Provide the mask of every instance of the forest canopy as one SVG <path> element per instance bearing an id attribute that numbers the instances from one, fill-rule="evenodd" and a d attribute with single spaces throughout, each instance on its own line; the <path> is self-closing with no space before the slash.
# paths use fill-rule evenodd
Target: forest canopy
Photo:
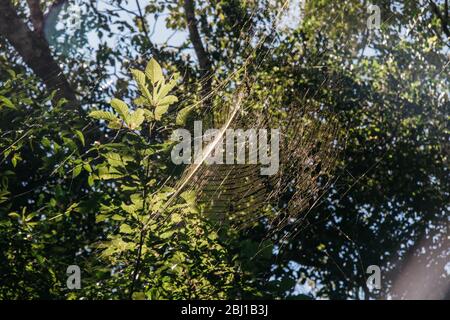
<path id="1" fill-rule="evenodd" d="M 450 299 L 450 254 L 448 245 L 449 203 L 450 22 L 448 0 L 296 0 L 148 0 L 87 1 L 83 0 L 0 0 L 0 299 Z M 210 160 L 221 150 L 230 129 L 248 134 L 249 142 L 254 129 L 259 148 L 265 141 L 270 148 L 255 157 L 267 162 L 236 163 L 240 148 L 233 153 L 221 163 Z M 182 141 L 179 132 L 193 132 L 201 120 L 203 140 L 192 139 L 192 158 L 174 163 L 174 146 Z M 381 280 L 375 288 L 368 285 L 369 266 L 380 269 Z M 264 176 L 262 169 L 276 158 L 277 169 Z M 80 278 L 71 284 L 71 272 L 80 272 Z M 252 144 L 242 148 L 252 158 Z"/>

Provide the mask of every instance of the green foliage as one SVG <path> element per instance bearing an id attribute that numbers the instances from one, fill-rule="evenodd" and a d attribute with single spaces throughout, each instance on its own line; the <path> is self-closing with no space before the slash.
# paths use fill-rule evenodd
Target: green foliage
<path id="1" fill-rule="evenodd" d="M 148 64 L 144 73 L 138 70 L 131 70 L 138 85 L 140 96 L 137 103 L 145 108 L 146 116 L 144 118 L 144 109 L 138 108 L 132 113 L 126 103 L 118 99 L 113 99 L 110 104 L 117 114 L 103 111 L 91 111 L 90 117 L 107 121 L 110 129 L 118 130 L 117 139 L 113 142 L 99 145 L 95 147 L 98 156 L 103 160 L 96 163 L 92 169 L 92 175 L 95 182 L 92 188 L 101 189 L 105 183 L 112 186 L 111 194 L 100 205 L 100 211 L 96 216 L 96 223 L 107 226 L 110 231 L 106 240 L 96 243 L 96 249 L 102 259 L 97 268 L 112 268 L 114 272 L 112 277 L 100 282 L 100 286 L 109 286 L 113 283 L 122 283 L 115 294 L 110 293 L 112 297 L 140 299 L 197 298 L 227 298 L 229 290 L 236 284 L 237 269 L 227 256 L 227 250 L 220 243 L 212 225 L 200 215 L 195 203 L 195 194 L 186 191 L 179 196 L 181 200 L 168 205 L 170 197 L 174 192 L 172 188 L 160 184 L 161 179 L 168 176 L 167 161 L 166 155 L 169 151 L 170 142 L 156 143 L 153 134 L 142 132 L 143 128 L 151 128 L 166 115 L 167 108 L 178 99 L 168 93 L 175 87 L 175 78 L 166 84 L 160 65 L 152 58 Z M 79 296 L 95 294 L 99 285 L 96 280 L 92 285 L 87 286 Z"/>
<path id="2" fill-rule="evenodd" d="M 297 288 L 319 298 L 382 298 L 392 294 L 393 280 L 411 255 L 433 266 L 439 262 L 426 260 L 421 252 L 434 252 L 446 257 L 443 246 L 448 230 L 449 173 L 448 168 L 448 40 L 440 22 L 426 1 L 371 1 L 381 7 L 382 30 L 366 30 L 367 7 L 360 1 L 306 1 L 304 18 L 299 26 L 276 32 L 273 28 L 286 1 L 196 1 L 201 38 L 214 68 L 212 106 L 230 103 L 236 82 L 223 83 L 250 58 L 256 61 L 243 70 L 253 77 L 256 98 L 245 102 L 260 110 L 265 110 L 281 122 L 287 118 L 285 107 L 299 101 L 333 113 L 339 118 L 346 141 L 335 174 L 337 179 L 309 210 L 282 230 L 273 230 L 266 219 L 256 219 L 238 229 L 226 228 L 199 209 L 196 193 L 185 193 L 170 201 L 174 191 L 166 181 L 177 181 L 182 169 L 169 162 L 169 136 L 174 126 L 189 126 L 194 115 L 211 119 L 210 109 L 196 108 L 202 98 L 203 71 L 187 50 L 193 46 L 189 38 L 176 45 L 152 42 L 156 37 L 146 34 L 148 18 L 165 17 L 165 25 L 174 32 L 187 28 L 181 1 L 172 3 L 149 1 L 143 8 L 144 19 L 127 15 L 126 1 L 116 0 L 100 11 L 88 2 L 81 2 L 83 27 L 72 33 L 54 29 L 47 37 L 57 64 L 61 64 L 84 110 L 89 110 L 90 117 L 76 111 L 68 100 L 55 101 L 56 92 L 43 93 L 44 81 L 32 75 L 19 54 L 4 37 L 0 39 L 0 299 L 61 299 L 94 298 L 98 299 L 247 298 L 305 298 Z M 370 294 L 365 285 L 365 266 L 379 263 L 383 276 L 383 291 Z M 67 265 L 78 264 L 82 271 L 82 291 L 68 291 L 65 286 Z M 287 215 L 282 208 L 292 196 L 288 188 L 273 211 L 279 216 Z M 20 18 L 28 15 L 26 2 L 14 1 Z M 99 45 L 96 49 L 86 46 L 89 33 Z M 422 245 L 427 236 L 433 238 L 433 246 Z M 158 57 L 165 70 L 153 58 L 145 65 L 150 56 Z M 257 96 L 268 96 L 264 104 Z M 51 4 L 41 1 L 44 10 Z M 130 68 L 133 80 L 126 78 Z"/>
<path id="3" fill-rule="evenodd" d="M 45 298 L 50 299 L 64 296 L 65 270 L 69 264 L 77 263 L 76 253 L 81 259 L 89 254 L 83 248 L 95 239 L 99 231 L 92 223 L 93 213 L 95 209 L 98 193 L 91 191 L 89 200 L 85 202 L 87 193 L 86 176 L 92 158 L 82 152 L 87 141 L 82 131 L 83 119 L 76 119 L 64 109 L 65 104 L 61 102 L 52 107 L 49 105 L 54 95 L 46 96 L 40 92 L 36 78 L 26 76 L 5 61 L 0 60 L 1 87 L 0 91 L 16 108 L 0 108 L 0 190 L 0 281 L 1 285 L 0 298 L 7 299 L 30 299 Z"/>

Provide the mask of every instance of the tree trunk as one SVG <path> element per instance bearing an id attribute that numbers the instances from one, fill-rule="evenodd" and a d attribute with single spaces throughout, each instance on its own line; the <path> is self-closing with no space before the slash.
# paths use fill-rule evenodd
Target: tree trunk
<path id="1" fill-rule="evenodd" d="M 199 31 L 198 32 L 197 20 L 195 16 L 195 4 L 193 0 L 184 0 L 184 7 L 188 30 L 190 39 L 194 47 L 195 52 L 198 59 L 201 72 L 203 78 L 202 87 L 202 97 L 205 101 L 204 105 L 211 107 L 211 99 L 206 97 L 210 94 L 212 81 L 211 80 L 212 73 L 211 69 L 212 65 L 207 52 L 202 42 Z"/>
<path id="2" fill-rule="evenodd" d="M 21 19 L 18 15 L 14 7 L 9 0 L 0 0 L 0 35 L 6 38 L 19 54 L 28 66 L 38 77 L 42 79 L 48 90 L 52 92 L 56 90 L 56 94 L 54 100 L 58 101 L 63 98 L 67 99 L 70 105 L 78 109 L 78 105 L 75 93 L 64 75 L 62 70 L 52 56 L 47 42 L 43 36 L 38 32 L 33 32 Z"/>

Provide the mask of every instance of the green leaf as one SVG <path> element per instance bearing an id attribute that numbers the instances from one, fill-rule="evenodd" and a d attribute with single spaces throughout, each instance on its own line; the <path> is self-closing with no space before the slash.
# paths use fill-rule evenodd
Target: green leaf
<path id="1" fill-rule="evenodd" d="M 103 213 L 109 213 L 115 210 L 117 208 L 114 206 L 107 206 L 103 204 L 100 204 L 100 212 Z"/>
<path id="2" fill-rule="evenodd" d="M 137 128 L 142 124 L 145 119 L 144 114 L 144 109 L 138 108 L 129 118 L 129 120 L 128 124 L 130 129 L 133 130 Z"/>
<path id="3" fill-rule="evenodd" d="M 96 110 L 89 113 L 89 116 L 95 119 L 101 120 L 114 121 L 118 121 L 118 119 L 113 113 L 105 111 L 100 110 Z"/>
<path id="4" fill-rule="evenodd" d="M 119 99 L 113 98 L 110 103 L 111 105 L 114 109 L 121 117 L 125 122 L 129 122 L 127 120 L 129 116 L 129 109 L 126 103 Z"/>
<path id="5" fill-rule="evenodd" d="M 93 175 L 89 175 L 88 180 L 88 185 L 91 186 L 94 184 L 94 177 Z"/>
<path id="6" fill-rule="evenodd" d="M 113 167 L 122 167 L 126 165 L 126 162 L 123 161 L 121 155 L 117 153 L 113 152 L 109 152 L 105 154 L 104 155 L 104 156 L 107 160 L 108 164 L 109 164 Z"/>
<path id="7" fill-rule="evenodd" d="M 132 300 L 145 300 L 146 298 L 144 292 L 133 292 L 132 296 Z"/>
<path id="8" fill-rule="evenodd" d="M 76 165 L 73 170 L 72 174 L 72 178 L 76 178 L 81 172 L 82 170 L 82 166 L 80 165 Z"/>
<path id="9" fill-rule="evenodd" d="M 185 125 L 186 122 L 189 115 L 192 111 L 193 110 L 193 106 L 189 106 L 182 109 L 178 112 L 176 119 L 176 124 L 179 125 Z"/>
<path id="10" fill-rule="evenodd" d="M 141 96 L 137 98 L 133 101 L 137 106 L 141 107 L 146 105 L 150 105 L 149 101 L 144 97 Z"/>
<path id="11" fill-rule="evenodd" d="M 64 105 L 69 102 L 66 98 L 61 98 L 63 99 L 58 100 L 57 104 L 57 108 L 59 108 L 63 106 Z"/>
<path id="12" fill-rule="evenodd" d="M 65 214 L 69 214 L 73 211 L 77 211 L 76 209 L 78 208 L 79 204 L 80 203 L 74 202 L 76 203 L 72 203 L 66 210 Z"/>
<path id="13" fill-rule="evenodd" d="M 148 121 L 151 121 L 155 119 L 154 114 L 154 113 L 149 110 L 145 109 L 144 112 L 145 119 Z"/>
<path id="14" fill-rule="evenodd" d="M 2 101 L 5 106 L 12 109 L 16 109 L 16 108 L 10 99 L 7 98 L 3 96 L 0 96 L 0 101 Z"/>
<path id="15" fill-rule="evenodd" d="M 173 95 L 170 95 L 160 100 L 158 100 L 157 104 L 160 105 L 170 105 L 174 103 L 178 102 L 178 98 L 177 97 Z"/>
<path id="16" fill-rule="evenodd" d="M 75 132 L 78 138 L 81 142 L 84 147 L 85 145 L 85 141 L 84 136 L 82 132 L 78 130 L 75 130 Z"/>
<path id="17" fill-rule="evenodd" d="M 196 195 L 194 191 L 185 191 L 179 196 L 182 198 L 186 201 L 186 203 L 190 204 L 190 205 L 195 203 Z"/>
<path id="18" fill-rule="evenodd" d="M 13 158 L 12 156 L 11 162 L 14 168 L 16 167 L 18 161 L 22 160 L 22 159 L 19 153 L 14 153 Z"/>
<path id="19" fill-rule="evenodd" d="M 155 109 L 154 113 L 156 121 L 157 120 L 161 120 L 162 116 L 163 115 L 168 111 L 169 105 L 167 104 L 165 105 L 158 105 Z"/>
<path id="20" fill-rule="evenodd" d="M 133 231 L 131 227 L 127 224 L 124 223 L 120 225 L 120 230 L 118 230 L 122 233 L 128 234 L 133 233 Z"/>
<path id="21" fill-rule="evenodd" d="M 96 217 L 95 222 L 98 223 L 105 221 L 107 219 L 107 215 L 103 214 L 98 214 Z"/>
<path id="22" fill-rule="evenodd" d="M 132 69 L 131 71 L 135 80 L 137 83 L 142 95 L 149 101 L 151 101 L 154 99 L 153 98 L 147 87 L 145 78 L 145 74 L 141 71 L 136 69 Z"/>
<path id="23" fill-rule="evenodd" d="M 125 176 L 122 174 L 107 173 L 103 173 L 98 175 L 101 180 L 104 180 L 119 179 Z"/>
<path id="24" fill-rule="evenodd" d="M 112 219 L 113 220 L 118 221 L 122 221 L 126 219 L 125 218 L 117 214 L 115 214 L 111 217 Z"/>
<path id="25" fill-rule="evenodd" d="M 181 215 L 180 215 L 176 213 L 175 213 L 173 214 L 172 214 L 171 218 L 172 222 L 176 224 L 182 221 Z"/>
<path id="26" fill-rule="evenodd" d="M 8 69 L 6 70 L 10 76 L 14 79 L 17 77 L 15 76 L 17 76 L 15 71 L 11 69 Z"/>
<path id="27" fill-rule="evenodd" d="M 164 80 L 162 70 L 160 66 L 156 60 L 152 58 L 148 63 L 145 70 L 145 74 L 149 79 L 151 81 L 153 85 L 158 82 Z"/>
<path id="28" fill-rule="evenodd" d="M 44 136 L 41 141 L 42 145 L 47 148 L 50 148 L 51 147 L 51 143 L 49 139 L 48 138 Z"/>
<path id="29" fill-rule="evenodd" d="M 92 172 L 92 168 L 89 163 L 84 163 L 83 165 L 83 169 L 88 172 L 90 173 Z"/>
<path id="30" fill-rule="evenodd" d="M 109 122 L 108 126 L 110 129 L 114 129 L 117 130 L 122 128 L 123 127 L 123 123 L 118 119 L 114 119 L 116 120 Z"/>
<path id="31" fill-rule="evenodd" d="M 18 213 L 14 212 L 8 214 L 9 217 L 19 219 L 20 217 L 20 215 Z"/>
<path id="32" fill-rule="evenodd" d="M 145 78 L 145 74 L 141 71 L 136 69 L 132 69 L 131 72 L 132 73 L 135 80 L 139 86 L 146 86 Z"/>
<path id="33" fill-rule="evenodd" d="M 176 232 L 173 230 L 169 230 L 171 231 L 167 231 L 161 234 L 160 237 L 162 239 L 167 239 L 171 237 L 172 237 L 172 235 Z"/>
<path id="34" fill-rule="evenodd" d="M 170 80 L 167 84 L 163 84 L 161 88 L 158 93 L 157 97 L 158 99 L 162 99 L 175 87 L 178 77 L 179 76 L 175 76 L 174 79 Z"/>

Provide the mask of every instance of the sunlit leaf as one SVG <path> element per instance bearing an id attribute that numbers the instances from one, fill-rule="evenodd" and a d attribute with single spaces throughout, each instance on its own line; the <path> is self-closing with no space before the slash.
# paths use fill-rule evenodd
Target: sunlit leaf
<path id="1" fill-rule="evenodd" d="M 162 70 L 160 66 L 156 60 L 152 58 L 148 63 L 145 70 L 145 74 L 153 84 L 155 84 L 160 81 L 164 80 Z"/>

